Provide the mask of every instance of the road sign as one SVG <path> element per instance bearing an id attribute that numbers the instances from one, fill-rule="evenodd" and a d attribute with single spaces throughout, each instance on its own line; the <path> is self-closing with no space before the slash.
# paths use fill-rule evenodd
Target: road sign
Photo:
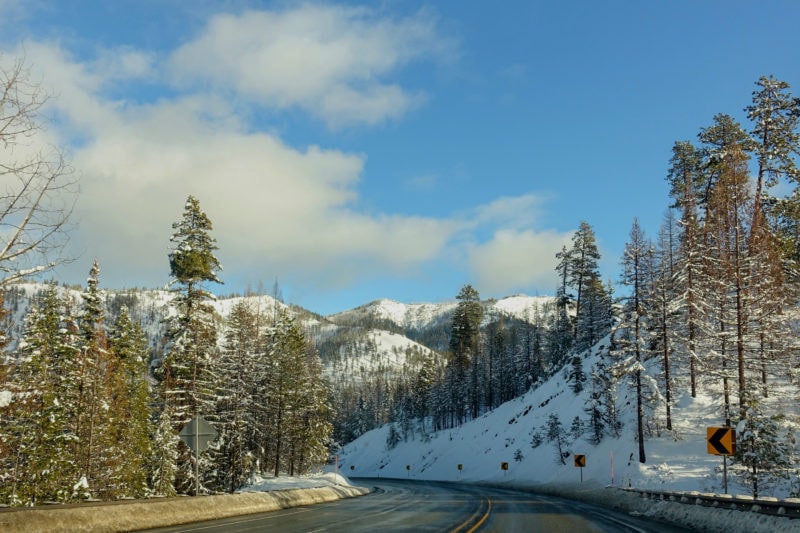
<path id="1" fill-rule="evenodd" d="M 406 465 L 406 470 L 410 470 L 411 466 L 410 468 L 410 465 Z"/>
<path id="2" fill-rule="evenodd" d="M 586 466 L 586 459 L 585 455 L 574 454 L 574 466 L 582 468 Z"/>
<path id="3" fill-rule="evenodd" d="M 218 435 L 216 430 L 199 414 L 195 414 L 194 418 L 189 421 L 179 433 L 179 438 L 193 450 L 195 455 L 195 495 L 200 495 L 199 458 L 199 454 L 207 449 L 209 445 Z"/>
<path id="4" fill-rule="evenodd" d="M 728 427 L 707 427 L 707 454 L 722 455 L 726 456 L 735 454 L 735 429 Z"/>
<path id="5" fill-rule="evenodd" d="M 189 422 L 179 433 L 179 438 L 188 445 L 191 449 L 197 453 L 205 451 L 209 445 L 218 435 L 216 430 L 203 417 L 198 415 Z"/>
<path id="6" fill-rule="evenodd" d="M 459 471 L 463 470 L 463 464 L 458 464 L 457 467 Z"/>
<path id="7" fill-rule="evenodd" d="M 502 462 L 501 465 L 501 469 L 505 471 L 507 471 L 509 466 L 507 462 Z"/>

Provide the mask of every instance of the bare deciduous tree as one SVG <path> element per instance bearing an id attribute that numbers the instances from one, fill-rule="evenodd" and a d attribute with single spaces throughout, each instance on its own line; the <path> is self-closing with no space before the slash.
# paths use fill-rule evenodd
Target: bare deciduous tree
<path id="1" fill-rule="evenodd" d="M 40 84 L 33 80 L 24 61 L 18 60 L 9 66 L 5 65 L 0 55 L 0 287 L 19 280 L 48 270 L 65 261 L 64 247 L 68 240 L 68 223 L 77 195 L 77 183 L 61 149 L 50 144 L 40 121 L 40 112 L 49 97 Z"/>

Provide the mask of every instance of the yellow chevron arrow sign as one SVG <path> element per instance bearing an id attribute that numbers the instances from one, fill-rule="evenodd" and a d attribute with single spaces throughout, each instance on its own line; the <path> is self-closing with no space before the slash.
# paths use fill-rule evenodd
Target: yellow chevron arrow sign
<path id="1" fill-rule="evenodd" d="M 735 429 L 728 427 L 707 427 L 707 448 L 708 454 L 721 455 L 735 455 Z"/>

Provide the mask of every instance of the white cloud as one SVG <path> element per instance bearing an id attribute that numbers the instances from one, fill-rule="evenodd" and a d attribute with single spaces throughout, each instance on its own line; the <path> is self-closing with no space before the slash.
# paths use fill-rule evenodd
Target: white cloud
<path id="1" fill-rule="evenodd" d="M 476 209 L 473 219 L 478 224 L 500 225 L 517 229 L 528 227 L 538 222 L 545 199 L 541 195 L 527 194 L 520 196 L 499 198 Z"/>
<path id="2" fill-rule="evenodd" d="M 178 85 L 200 82 L 235 92 L 265 106 L 277 108 L 299 107 L 320 117 L 333 127 L 355 123 L 375 124 L 402 115 L 425 100 L 422 94 L 385 81 L 386 76 L 413 61 L 447 56 L 451 45 L 436 33 L 435 18 L 427 9 L 405 19 L 382 18 L 368 8 L 307 4 L 282 11 L 249 11 L 239 15 L 221 14 L 214 16 L 203 33 L 176 51 L 171 60 L 173 78 Z"/>
<path id="3" fill-rule="evenodd" d="M 358 201 L 357 185 L 364 162 L 360 157 L 314 147 L 301 151 L 288 146 L 273 136 L 261 133 L 250 134 L 222 130 L 198 120 L 189 110 L 160 107 L 155 107 L 114 135 L 106 135 L 77 153 L 76 164 L 84 171 L 83 224 L 91 227 L 93 241 L 108 246 L 117 243 L 116 249 L 107 251 L 109 256 L 119 258 L 127 267 L 149 262 L 165 253 L 171 222 L 178 219 L 186 194 L 195 194 L 215 225 L 214 233 L 225 256 L 256 262 L 267 278 L 289 270 L 344 283 L 378 265 L 388 270 L 403 270 L 435 256 L 450 234 L 449 223 L 432 219 L 362 216 L 349 207 Z"/>
<path id="4" fill-rule="evenodd" d="M 481 291 L 491 294 L 506 294 L 532 287 L 537 287 L 544 291 L 555 290 L 558 281 L 554 268 L 554 258 L 556 253 L 561 250 L 562 245 L 568 245 L 572 235 L 550 231 L 502 229 L 495 232 L 491 240 L 482 244 L 473 244 L 468 247 L 468 260 L 476 279 L 475 285 L 481 287 Z"/>
<path id="5" fill-rule="evenodd" d="M 204 34 L 175 53 L 169 63 L 172 76 L 184 78 L 186 92 L 147 103 L 106 97 L 109 88 L 119 95 L 123 81 L 157 83 L 166 74 L 154 55 L 134 49 L 108 51 L 82 62 L 57 45 L 33 42 L 25 43 L 26 59 L 57 95 L 51 104 L 58 114 L 56 143 L 71 146 L 73 163 L 82 181 L 73 243 L 86 255 L 58 273 L 65 281 L 82 282 L 93 258 L 100 259 L 104 284 L 112 286 L 164 284 L 168 277 L 167 255 L 172 222 L 179 220 L 187 194 L 195 195 L 212 220 L 226 277 L 251 280 L 290 279 L 298 285 L 342 287 L 355 280 L 376 275 L 410 275 L 447 256 L 465 256 L 482 292 L 495 293 L 533 286 L 554 287 L 553 257 L 570 236 L 536 230 L 544 200 L 534 195 L 501 198 L 463 213 L 439 218 L 364 212 L 359 203 L 359 188 L 365 157 L 316 146 L 289 146 L 273 132 L 256 129 L 238 105 L 242 97 L 277 107 L 296 106 L 319 115 L 330 124 L 375 123 L 401 114 L 419 103 L 418 96 L 384 78 L 407 62 L 442 53 L 442 45 L 424 14 L 398 21 L 379 18 L 366 9 L 306 5 L 292 11 L 216 16 Z M 225 87 L 226 92 L 204 91 L 204 83 Z M 437 177 L 423 177 L 420 186 Z"/>
<path id="6" fill-rule="evenodd" d="M 79 63 L 58 47 L 40 43 L 27 43 L 28 61 L 57 90 L 50 106 L 59 113 L 60 133 L 79 139 L 72 149 L 72 159 L 81 179 L 81 192 L 75 216 L 80 228 L 74 235 L 75 245 L 87 256 L 59 273 L 82 281 L 93 257 L 98 257 L 109 285 L 154 285 L 164 283 L 169 275 L 166 259 L 172 222 L 178 220 L 187 194 L 194 194 L 215 225 L 214 235 L 220 246 L 220 257 L 229 270 L 245 267 L 266 279 L 289 274 L 340 286 L 377 268 L 384 272 L 405 273 L 436 257 L 460 224 L 433 218 L 360 214 L 358 189 L 364 157 L 312 146 L 301 149 L 289 146 L 273 134 L 253 130 L 225 98 L 199 93 L 144 105 L 129 101 L 109 101 L 101 95 L 118 80 L 153 73 L 148 57 L 133 51 L 113 68 L 101 68 L 107 59 Z"/>
<path id="7" fill-rule="evenodd" d="M 94 72 L 103 72 L 106 79 L 112 79 L 118 81 L 126 81 L 132 79 L 146 79 L 156 76 L 155 58 L 152 54 L 125 47 L 118 48 L 101 51 L 100 56 L 93 67 Z"/>

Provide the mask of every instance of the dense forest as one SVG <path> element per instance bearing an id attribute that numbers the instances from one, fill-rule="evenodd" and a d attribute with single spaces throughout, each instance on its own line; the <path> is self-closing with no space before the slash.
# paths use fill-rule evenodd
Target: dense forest
<path id="1" fill-rule="evenodd" d="M 0 503 L 10 505 L 237 490 L 254 475 L 302 474 L 326 462 L 337 447 L 382 424 L 392 424 L 387 447 L 413 435 L 423 436 L 471 421 L 559 373 L 575 392 L 590 390 L 585 419 L 572 424 L 595 442 L 620 432 L 617 389 L 624 382 L 635 389 L 638 460 L 646 463 L 646 439 L 655 431 L 672 431 L 675 393 L 712 393 L 721 397 L 720 424 L 737 428 L 736 462 L 750 477 L 756 496 L 759 479 L 797 468 L 793 432 L 796 422 L 781 409 L 781 400 L 797 401 L 798 348 L 795 339 L 800 242 L 799 99 L 792 96 L 787 83 L 762 76 L 746 109 L 749 126 L 721 113 L 691 141 L 675 142 L 666 173 L 672 203 L 655 238 L 649 238 L 634 219 L 616 281 L 600 278 L 600 252 L 592 225 L 584 220 L 553 261 L 559 280 L 554 297 L 523 318 L 495 311 L 471 284 L 462 287 L 443 319 L 425 327 L 404 325 L 369 315 L 322 318 L 281 304 L 267 310 L 240 298 L 223 317 L 214 311 L 211 285 L 221 283 L 212 224 L 195 197 L 189 195 L 180 220 L 174 223 L 169 256 L 170 295 L 148 321 L 159 326 L 146 332 L 136 290 L 111 295 L 100 289 L 100 265 L 96 260 L 77 300 L 54 283 L 32 295 L 22 322 L 11 321 L 20 296 L 19 283 L 58 264 L 57 242 L 70 212 L 44 200 L 58 198 L 74 183 L 61 158 L 32 172 L 29 163 L 2 162 L 19 186 L 1 199 L 3 228 L 16 228 L 0 254 L 3 331 L 0 373 Z M 0 108 L 0 141 L 12 145 L 16 136 L 35 130 L 38 101 L 9 100 L 9 87 L 27 83 L 19 70 L 5 73 L 6 105 Z M 206 451 L 193 451 L 180 432 L 201 415 L 217 432 Z M 393 365 L 382 359 L 371 332 L 378 330 L 409 338 L 406 348 L 395 349 Z M 585 356 L 600 343 L 609 348 L 600 363 L 585 369 Z M 29 256 L 30 251 L 49 252 L 52 259 Z M 34 262 L 17 269 L 18 258 Z"/>

